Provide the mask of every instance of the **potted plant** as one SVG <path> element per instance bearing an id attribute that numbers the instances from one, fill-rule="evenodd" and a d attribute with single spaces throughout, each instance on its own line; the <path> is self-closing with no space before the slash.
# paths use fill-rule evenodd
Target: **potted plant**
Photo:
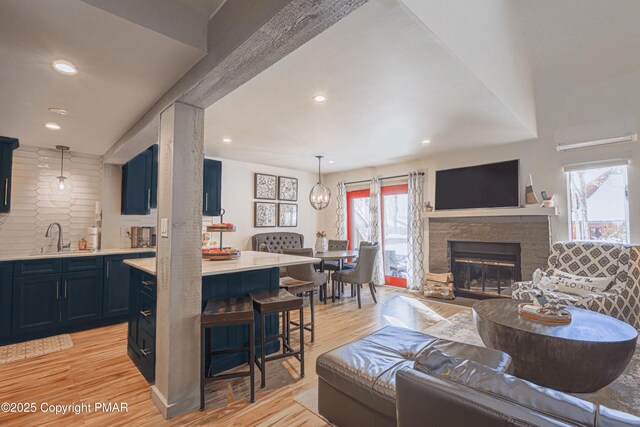
<path id="1" fill-rule="evenodd" d="M 316 234 L 317 239 L 316 241 L 315 248 L 317 252 L 322 253 L 327 251 L 328 249 L 328 244 L 327 233 L 324 231 L 318 231 Z"/>

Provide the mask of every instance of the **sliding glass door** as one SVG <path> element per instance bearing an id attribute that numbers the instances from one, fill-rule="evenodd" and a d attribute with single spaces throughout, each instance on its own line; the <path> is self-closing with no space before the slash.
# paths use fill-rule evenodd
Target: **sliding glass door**
<path id="1" fill-rule="evenodd" d="M 385 186 L 381 188 L 382 208 L 381 214 L 382 216 L 383 254 L 385 278 L 386 284 L 402 287 L 406 287 L 408 251 L 408 185 L 396 185 L 394 186 Z"/>
<path id="2" fill-rule="evenodd" d="M 393 186 L 383 186 L 381 190 L 382 246 L 385 277 L 385 283 L 393 286 L 406 287 L 408 250 L 408 185 L 395 185 Z M 370 212 L 369 189 L 347 192 L 347 230 L 350 248 L 358 248 L 362 240 L 368 240 L 371 234 L 370 225 Z"/>

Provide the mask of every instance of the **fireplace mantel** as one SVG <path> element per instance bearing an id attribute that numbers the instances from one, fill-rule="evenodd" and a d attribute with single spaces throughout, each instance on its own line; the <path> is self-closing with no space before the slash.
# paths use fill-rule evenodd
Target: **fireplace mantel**
<path id="1" fill-rule="evenodd" d="M 481 217 L 531 216 L 558 216 L 558 209 L 555 207 L 541 207 L 537 205 L 514 208 L 497 208 L 475 209 L 453 210 L 426 212 L 422 213 L 424 218 L 458 218 Z"/>

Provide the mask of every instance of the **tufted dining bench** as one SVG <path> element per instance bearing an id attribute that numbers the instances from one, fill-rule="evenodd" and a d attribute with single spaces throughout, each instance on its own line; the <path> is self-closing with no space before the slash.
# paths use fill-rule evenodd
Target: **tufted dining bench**
<path id="1" fill-rule="evenodd" d="M 256 251 L 260 250 L 260 245 L 266 244 L 270 252 L 275 253 L 282 253 L 284 249 L 298 249 L 304 247 L 304 237 L 302 234 L 290 232 L 272 232 L 268 233 L 263 233 L 257 234 L 252 237 L 252 249 Z"/>

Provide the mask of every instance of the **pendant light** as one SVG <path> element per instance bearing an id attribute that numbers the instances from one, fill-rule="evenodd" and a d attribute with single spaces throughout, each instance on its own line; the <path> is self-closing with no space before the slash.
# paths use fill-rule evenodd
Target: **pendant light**
<path id="1" fill-rule="evenodd" d="M 318 160 L 318 181 L 311 190 L 309 195 L 310 205 L 317 210 L 321 210 L 325 209 L 328 205 L 331 199 L 331 192 L 329 188 L 321 182 L 321 160 L 324 156 L 319 155 L 315 156 Z"/>
<path id="2" fill-rule="evenodd" d="M 60 176 L 57 177 L 58 183 L 58 189 L 60 190 L 64 190 L 66 186 L 67 182 L 66 184 L 67 177 L 64 176 L 64 153 L 69 150 L 69 147 L 65 146 L 57 145 L 55 149 L 60 150 L 61 154 Z"/>

